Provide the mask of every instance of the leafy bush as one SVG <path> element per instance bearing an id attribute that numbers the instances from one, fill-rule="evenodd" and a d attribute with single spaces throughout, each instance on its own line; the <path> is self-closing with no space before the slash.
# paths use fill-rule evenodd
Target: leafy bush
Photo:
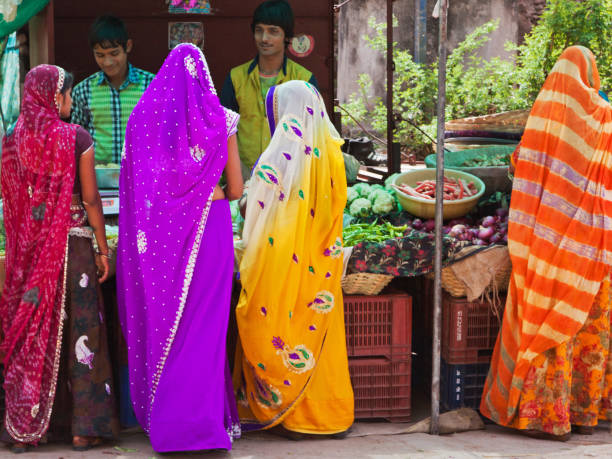
<path id="1" fill-rule="evenodd" d="M 586 46 L 593 52 L 596 58 L 601 81 L 601 88 L 608 92 L 612 87 L 612 0 L 548 0 L 547 5 L 538 23 L 526 37 L 524 43 L 519 46 L 509 44 L 507 48 L 517 52 L 516 75 L 517 96 L 534 101 L 545 79 L 563 50 L 569 46 L 576 45 Z"/>
<path id="2" fill-rule="evenodd" d="M 610 88 L 612 75 L 612 0 L 549 0 L 539 22 L 526 37 L 521 46 L 508 42 L 505 49 L 516 53 L 516 59 L 482 58 L 476 53 L 491 39 L 490 35 L 499 25 L 499 20 L 492 20 L 475 29 L 448 55 L 447 70 L 446 119 L 454 119 L 510 110 L 530 108 L 548 73 L 564 49 L 570 45 L 579 44 L 589 47 L 596 55 L 603 88 Z M 401 49 L 394 43 L 393 53 L 395 65 L 394 82 L 394 115 L 396 119 L 395 140 L 421 158 L 432 151 L 431 142 L 414 124 L 434 139 L 436 130 L 437 81 L 437 62 L 430 64 L 415 63 L 409 51 Z M 356 118 L 365 121 L 376 133 L 385 133 L 387 124 L 385 100 L 372 97 L 372 77 L 368 74 L 360 74 L 358 81 L 360 90 L 351 96 L 343 107 Z M 364 37 L 371 48 L 386 54 L 386 23 L 378 23 L 370 17 L 369 26 L 374 32 Z M 356 124 L 346 116 L 348 129 L 356 129 Z"/>

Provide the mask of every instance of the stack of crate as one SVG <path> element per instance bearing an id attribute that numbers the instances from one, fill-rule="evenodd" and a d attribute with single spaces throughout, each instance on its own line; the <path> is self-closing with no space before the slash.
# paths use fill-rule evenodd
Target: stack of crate
<path id="1" fill-rule="evenodd" d="M 464 406 L 478 409 L 491 358 L 500 326 L 500 321 L 489 304 L 481 301 L 469 301 L 465 298 L 455 298 L 443 291 L 442 318 L 442 328 L 440 397 L 441 407 L 446 410 L 450 410 Z M 505 300 L 503 296 L 499 302 L 500 316 Z"/>
<path id="2" fill-rule="evenodd" d="M 395 422 L 405 422 L 410 420 L 411 400 L 411 345 L 412 323 L 412 297 L 404 292 L 372 296 L 344 296 L 344 303 L 346 338 L 350 372 L 355 398 L 355 419 L 383 418 Z"/>

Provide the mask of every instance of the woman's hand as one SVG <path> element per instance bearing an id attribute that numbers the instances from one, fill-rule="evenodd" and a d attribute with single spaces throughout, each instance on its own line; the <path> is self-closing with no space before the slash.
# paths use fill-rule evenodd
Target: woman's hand
<path id="1" fill-rule="evenodd" d="M 245 218 L 246 214 L 247 202 L 247 198 L 248 197 L 244 196 L 239 200 L 239 210 L 242 217 L 243 218 Z"/>
<path id="2" fill-rule="evenodd" d="M 216 185 L 214 189 L 213 194 L 212 200 L 214 201 L 224 199 L 226 198 L 226 196 L 223 189 L 218 185 Z"/>
<path id="3" fill-rule="evenodd" d="M 103 283 L 107 280 L 109 273 L 109 261 L 107 256 L 100 254 L 96 254 L 95 259 L 96 264 L 98 271 L 99 283 Z"/>

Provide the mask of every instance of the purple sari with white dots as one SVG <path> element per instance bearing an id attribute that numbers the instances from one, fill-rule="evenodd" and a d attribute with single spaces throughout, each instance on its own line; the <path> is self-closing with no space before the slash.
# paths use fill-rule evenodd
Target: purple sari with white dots
<path id="1" fill-rule="evenodd" d="M 125 145 L 121 163 L 119 233 L 117 280 L 120 319 L 128 347 L 131 397 L 137 420 L 149 434 L 153 448 L 158 452 L 231 448 L 231 441 L 240 435 L 225 348 L 230 303 L 233 256 L 231 219 L 227 200 L 212 201 L 213 191 L 226 164 L 228 135 L 235 133 L 238 115 L 220 106 L 203 53 L 193 45 L 181 44 L 172 51 L 135 108 L 127 124 Z"/>

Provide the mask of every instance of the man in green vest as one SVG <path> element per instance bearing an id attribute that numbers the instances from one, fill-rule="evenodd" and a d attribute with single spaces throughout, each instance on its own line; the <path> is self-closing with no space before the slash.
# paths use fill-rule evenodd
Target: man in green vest
<path id="1" fill-rule="evenodd" d="M 318 87 L 315 77 L 311 72 L 286 57 L 285 50 L 293 36 L 294 20 L 292 9 L 286 0 L 266 0 L 256 8 L 251 25 L 258 54 L 254 59 L 232 69 L 224 82 L 220 97 L 221 103 L 226 107 L 240 113 L 237 137 L 244 179 L 249 179 L 252 168 L 261 154 L 269 144 L 270 134 L 265 111 L 265 98 L 269 87 L 292 80 L 300 80 L 307 81 Z"/>

